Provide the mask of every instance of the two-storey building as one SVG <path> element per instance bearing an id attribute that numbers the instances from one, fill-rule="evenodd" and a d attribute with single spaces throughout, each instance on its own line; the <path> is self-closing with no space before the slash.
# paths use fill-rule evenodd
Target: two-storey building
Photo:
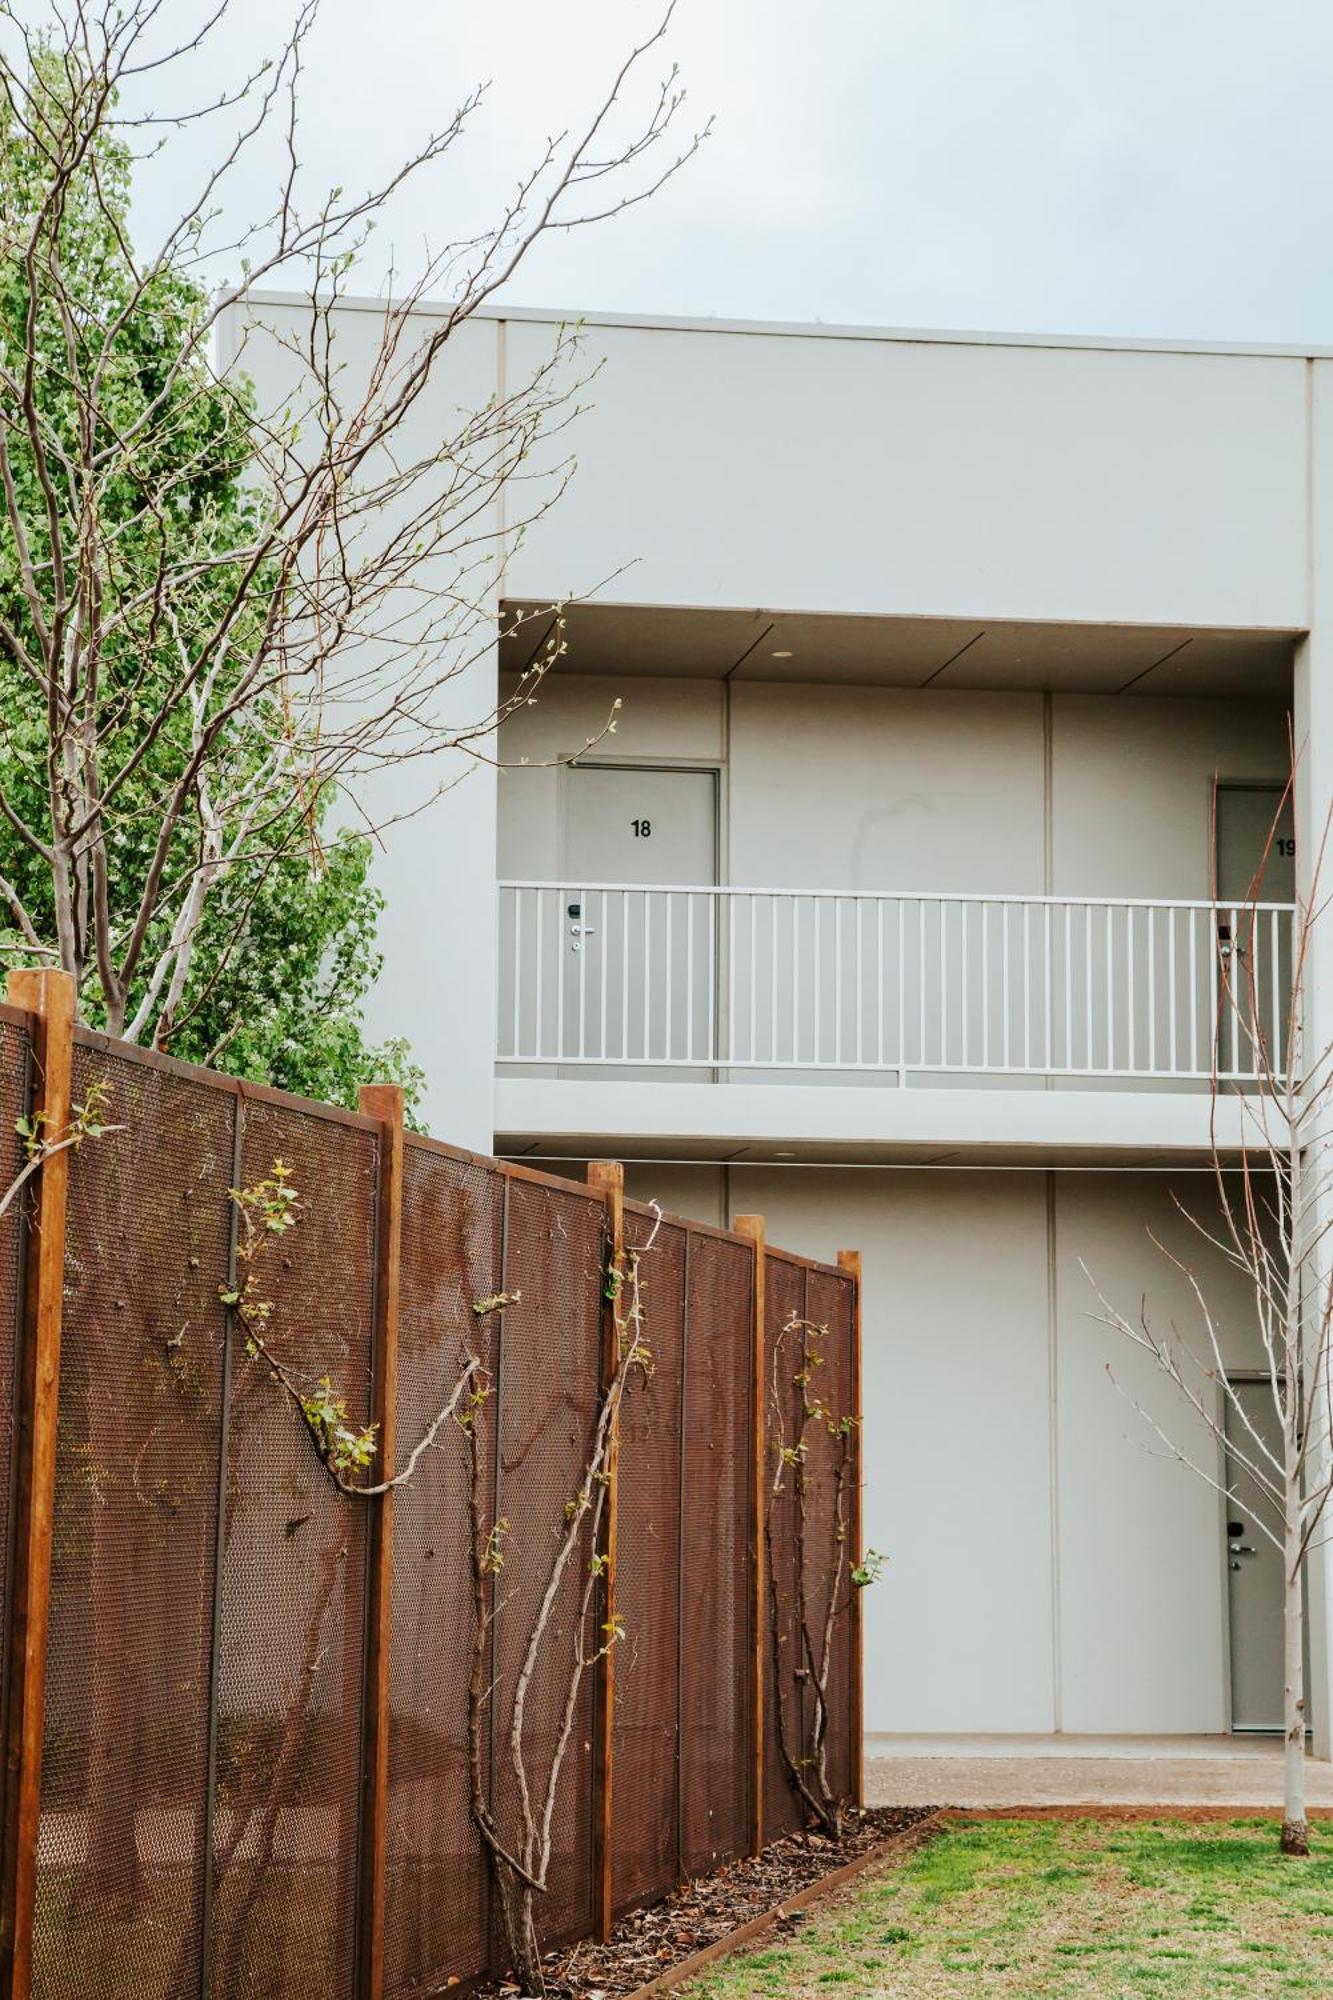
<path id="1" fill-rule="evenodd" d="M 1288 771 L 1290 718 L 1301 746 L 1296 814 L 1279 828 L 1255 947 L 1274 1023 L 1290 976 L 1290 903 L 1333 772 L 1333 357 L 1288 351 L 608 318 L 587 325 L 584 352 L 603 361 L 573 439 L 579 470 L 561 501 L 509 551 L 495 594 L 496 648 L 475 692 L 522 672 L 546 636 L 540 607 L 570 599 L 560 665 L 502 732 L 499 773 L 484 766 L 390 836 L 384 861 L 386 966 L 376 1025 L 409 1036 L 430 1077 L 429 1121 L 444 1137 L 579 1170 L 589 1157 L 624 1157 L 634 1190 L 713 1221 L 758 1211 L 780 1240 L 821 1256 L 855 1243 L 865 1255 L 866 1535 L 890 1560 L 866 1607 L 867 1728 L 897 1732 L 1206 1733 L 1273 1726 L 1281 1715 L 1276 1560 L 1216 1492 L 1163 1450 L 1133 1400 L 1226 1480 L 1222 1459 L 1143 1358 L 1099 1322 L 1096 1295 L 1183 1322 L 1193 1302 L 1150 1230 L 1197 1265 L 1238 1378 L 1258 1369 L 1252 1301 L 1179 1213 L 1214 1207 L 1209 1131 L 1233 1152 L 1243 1143 L 1248 1045 L 1217 1019 L 1218 947 L 1246 893 Z M 557 316 L 515 311 L 467 326 L 441 396 L 498 394 L 550 350 Z M 1312 1559 L 1315 1740 L 1327 1755 L 1332 1696 L 1323 1553 Z M 1330 985 L 1317 962 L 1310 1002 L 1327 1040 Z M 360 308 L 338 316 L 354 355 Z M 280 365 L 251 339 L 246 366 Z"/>

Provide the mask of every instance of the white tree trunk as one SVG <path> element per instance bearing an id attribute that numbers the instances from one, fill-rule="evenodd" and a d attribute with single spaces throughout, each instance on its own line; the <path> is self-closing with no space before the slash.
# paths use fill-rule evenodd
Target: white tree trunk
<path id="1" fill-rule="evenodd" d="M 1303 1578 L 1300 1558 L 1301 1534 L 1299 1510 L 1289 1507 L 1284 1550 L 1285 1578 L 1284 1601 L 1284 1780 L 1281 1846 L 1284 1854 L 1304 1856 L 1309 1853 L 1306 1799 Z"/>

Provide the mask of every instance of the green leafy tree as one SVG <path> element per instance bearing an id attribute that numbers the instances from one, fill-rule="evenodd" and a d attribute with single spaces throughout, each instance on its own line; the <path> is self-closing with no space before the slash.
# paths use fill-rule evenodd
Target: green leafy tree
<path id="1" fill-rule="evenodd" d="M 325 839 L 333 790 L 275 798 L 265 789 L 284 733 L 276 695 L 242 709 L 221 734 L 216 761 L 233 809 L 209 828 L 207 790 L 175 821 L 161 864 L 162 884 L 118 1006 L 96 974 L 94 898 L 104 897 L 110 936 L 130 931 L 162 829 L 157 805 L 186 770 L 199 716 L 169 699 L 181 657 L 224 616 L 241 568 L 234 552 L 257 537 L 274 500 L 251 476 L 253 400 L 243 382 L 220 384 L 200 353 L 177 368 L 209 303 L 201 286 L 169 264 L 138 292 L 128 256 L 131 149 L 110 130 L 96 131 L 82 171 L 72 177 L 50 231 L 64 289 L 34 285 L 23 251 L 50 169 L 40 126 L 20 121 L 10 106 L 0 126 L 0 199 L 5 252 L 0 270 L 0 360 L 5 374 L 6 475 L 16 503 L 0 525 L 0 869 L 8 915 L 0 939 L 11 955 L 70 961 L 61 944 L 62 916 L 82 979 L 85 1015 L 122 1031 L 133 1022 L 178 1054 L 311 1095 L 349 1103 L 371 1073 L 396 1077 L 415 1093 L 420 1077 L 400 1045 L 367 1046 L 360 1008 L 380 966 L 374 943 L 380 898 L 369 882 L 370 841 Z M 48 863 L 62 784 L 50 767 L 49 691 L 32 669 L 57 590 L 56 560 L 87 538 L 102 546 L 96 584 L 71 619 L 100 618 L 110 629 L 99 663 L 98 728 L 102 764 L 126 774 L 103 811 L 101 844 L 87 843 L 63 876 Z M 271 563 L 256 575 L 236 617 L 236 668 L 218 678 L 208 706 L 217 713 L 234 693 L 241 662 L 260 640 L 275 590 Z M 37 63 L 34 104 L 51 127 L 70 114 L 63 69 L 49 56 Z M 188 955 L 170 952 L 182 881 L 203 886 Z M 109 453 L 110 475 L 89 496 L 75 473 L 81 444 Z M 221 855 L 239 830 L 249 834 L 235 860 L 204 875 L 210 832 Z M 27 398 L 42 434 L 41 464 L 24 427 Z M 143 442 L 117 466 L 113 445 L 139 428 Z M 87 388 L 95 353 L 101 378 L 95 412 Z M 153 978 L 169 958 L 186 976 Z M 156 582 L 171 574 L 176 585 L 168 603 Z M 33 602 L 24 573 L 47 582 Z"/>

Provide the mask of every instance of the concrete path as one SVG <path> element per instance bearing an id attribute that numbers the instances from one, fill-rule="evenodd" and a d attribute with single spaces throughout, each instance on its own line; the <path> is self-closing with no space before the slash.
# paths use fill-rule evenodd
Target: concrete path
<path id="1" fill-rule="evenodd" d="M 867 1804 L 932 1804 L 977 1807 L 1094 1805 L 1275 1807 L 1281 1804 L 1281 1743 L 1273 1738 L 1243 1737 L 896 1737 L 868 1735 L 865 1743 Z M 1333 1763 L 1309 1761 L 1308 1790 L 1310 1806 L 1333 1807 Z"/>

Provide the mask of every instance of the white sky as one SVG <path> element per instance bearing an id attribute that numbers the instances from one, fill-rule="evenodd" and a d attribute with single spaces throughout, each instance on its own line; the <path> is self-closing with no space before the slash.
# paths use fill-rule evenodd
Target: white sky
<path id="1" fill-rule="evenodd" d="M 673 186 L 612 224 L 551 242 L 508 293 L 512 304 L 805 320 L 1333 343 L 1333 9 L 1328 0 L 682 0 L 671 40 L 696 121 L 715 113 L 716 134 Z M 355 185 L 388 165 L 416 134 L 441 121 L 473 82 L 493 78 L 491 99 L 451 166 L 401 201 L 383 235 L 403 258 L 476 222 L 516 176 L 544 132 L 585 115 L 634 33 L 657 17 L 643 0 L 326 0 L 308 76 L 303 147 L 313 173 Z M 284 0 L 239 0 L 227 45 L 210 52 L 209 71 L 260 46 Z M 141 223 L 188 178 L 184 139 L 171 169 L 145 178 Z M 357 289 L 378 290 L 381 247 Z M 265 170 L 258 161 L 248 198 L 260 199 Z"/>

